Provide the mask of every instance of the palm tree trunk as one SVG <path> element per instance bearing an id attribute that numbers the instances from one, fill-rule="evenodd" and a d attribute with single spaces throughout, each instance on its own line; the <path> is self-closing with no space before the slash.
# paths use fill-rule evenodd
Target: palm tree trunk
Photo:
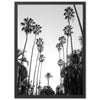
<path id="1" fill-rule="evenodd" d="M 60 85 L 62 83 L 61 72 L 61 65 L 60 68 Z"/>
<path id="2" fill-rule="evenodd" d="M 64 50 L 64 44 L 63 46 L 63 60 L 65 63 L 65 59 Z"/>
<path id="3" fill-rule="evenodd" d="M 38 88 L 37 90 L 38 86 L 38 82 L 39 72 L 40 60 L 39 62 L 37 71 L 37 75 L 36 86 L 36 94 L 37 96 L 37 92 Z"/>
<path id="4" fill-rule="evenodd" d="M 67 36 L 67 40 L 66 51 L 66 64 L 68 61 L 67 57 L 68 55 L 68 48 L 69 36 Z"/>
<path id="5" fill-rule="evenodd" d="M 60 49 L 59 52 L 59 60 L 61 58 L 60 55 Z"/>
<path id="6" fill-rule="evenodd" d="M 42 63 L 41 61 L 40 73 L 39 83 L 39 87 L 41 83 L 41 76 L 42 72 L 41 74 L 42 70 Z"/>
<path id="7" fill-rule="evenodd" d="M 28 38 L 28 34 L 26 32 L 26 38 L 23 51 L 23 57 L 24 55 L 24 54 L 27 42 Z"/>
<path id="8" fill-rule="evenodd" d="M 72 39 L 72 35 L 70 35 L 71 43 L 71 48 L 73 54 L 73 44 Z"/>
<path id="9" fill-rule="evenodd" d="M 47 86 L 49 86 L 49 78 L 47 78 L 48 84 Z"/>
<path id="10" fill-rule="evenodd" d="M 32 63 L 33 54 L 34 46 L 35 46 L 36 34 L 35 36 L 32 48 L 31 55 L 30 63 L 29 72 L 29 77 L 28 84 L 30 81 L 30 76 Z"/>
<path id="11" fill-rule="evenodd" d="M 75 4 L 73 5 L 75 10 L 78 21 L 80 28 L 82 35 L 83 37 L 83 31 L 80 20 L 77 10 Z"/>
<path id="12" fill-rule="evenodd" d="M 36 63 L 34 72 L 33 81 L 33 96 L 34 94 L 34 88 L 35 78 L 37 65 L 38 60 L 39 56 L 39 52 L 38 51 L 37 60 L 36 58 Z"/>

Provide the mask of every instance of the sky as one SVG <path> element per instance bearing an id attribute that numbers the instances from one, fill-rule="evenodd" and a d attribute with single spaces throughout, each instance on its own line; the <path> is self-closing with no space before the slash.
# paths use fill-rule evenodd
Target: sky
<path id="1" fill-rule="evenodd" d="M 50 80 L 50 85 L 55 91 L 56 86 L 60 84 L 60 69 L 58 65 L 57 66 L 57 62 L 59 59 L 59 55 L 58 51 L 56 47 L 56 45 L 58 42 L 58 38 L 63 35 L 64 35 L 63 29 L 67 24 L 67 20 L 65 20 L 64 13 L 64 9 L 68 7 L 69 5 L 18 5 L 18 49 L 24 50 L 23 49 L 24 45 L 26 36 L 24 32 L 22 31 L 21 30 L 22 27 L 20 23 L 22 22 L 24 18 L 28 17 L 33 19 L 36 23 L 42 26 L 42 31 L 40 35 L 36 37 L 39 38 L 39 37 L 43 38 L 44 42 L 44 51 L 41 53 L 45 56 L 45 60 L 42 65 L 43 65 L 42 70 L 42 77 L 41 85 L 43 86 L 47 85 L 47 81 L 45 77 L 45 75 L 48 71 L 49 72 L 51 73 L 53 77 Z M 71 24 L 73 28 L 73 32 L 75 32 L 72 34 L 73 44 L 73 49 L 80 49 L 81 47 L 79 40 L 79 36 L 81 36 L 81 33 L 79 25 L 77 19 L 76 14 L 75 17 L 72 19 Z M 34 39 L 34 35 L 33 33 L 28 35 L 28 40 L 26 48 L 26 52 L 25 55 L 29 62 L 30 60 L 32 47 Z M 33 56 L 31 72 L 31 80 L 33 80 L 34 70 L 34 69 L 36 62 L 37 53 L 37 48 L 35 45 Z M 79 15 L 82 26 L 83 26 L 83 16 L 82 18 L 83 14 L 83 9 L 82 5 L 76 5 L 77 10 Z M 71 50 L 70 49 L 70 40 L 69 43 L 69 54 Z M 25 66 L 27 67 L 27 70 L 29 70 L 29 66 Z M 73 7 L 71 4 L 70 6 Z"/>

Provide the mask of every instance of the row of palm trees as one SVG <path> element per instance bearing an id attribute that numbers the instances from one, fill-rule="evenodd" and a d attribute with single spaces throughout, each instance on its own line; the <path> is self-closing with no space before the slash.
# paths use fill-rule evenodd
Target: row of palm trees
<path id="1" fill-rule="evenodd" d="M 39 71 L 41 73 L 40 67 L 40 62 L 41 64 L 41 69 L 42 67 L 42 62 L 43 62 L 45 57 L 43 57 L 45 56 L 41 54 L 44 48 L 44 46 L 43 48 L 44 42 L 42 38 L 39 38 L 39 40 L 38 38 L 36 42 L 37 46 L 38 54 L 37 55 L 35 68 L 34 72 L 33 81 L 33 95 L 35 91 L 34 90 L 35 84 L 34 86 L 35 82 L 35 77 L 36 77 L 36 96 L 37 94 L 38 84 L 39 86 L 41 82 L 40 81 L 41 79 L 40 80 L 39 77 Z M 37 76 L 36 74 L 36 68 L 37 70 Z M 40 75 L 40 78 L 41 78 L 41 74 Z M 39 60 L 39 64 L 38 62 Z M 36 75 L 36 76 L 35 76 L 35 75 Z"/>
<path id="2" fill-rule="evenodd" d="M 63 32 L 64 30 L 64 35 L 60 37 L 59 36 L 59 40 L 58 38 L 59 42 L 56 46 L 58 50 L 59 54 L 59 57 L 58 64 L 60 67 L 60 88 L 62 86 L 63 82 L 63 80 L 61 74 L 62 68 L 63 70 L 66 66 L 70 66 L 69 65 L 70 60 L 69 62 L 69 56 L 67 55 L 69 55 L 68 51 L 70 50 L 68 50 L 69 44 L 68 46 L 69 42 L 69 38 L 70 39 L 71 47 L 71 54 L 73 54 L 73 50 L 74 52 L 73 47 L 72 35 L 73 31 L 72 30 L 73 28 L 71 24 L 71 20 L 74 18 L 75 14 L 76 12 L 76 14 L 80 28 L 82 35 L 80 38 L 81 41 L 83 36 L 83 31 L 80 20 L 78 14 L 77 10 L 75 5 L 73 5 L 74 9 L 73 11 L 73 7 L 72 9 L 70 6 L 65 9 L 64 15 L 66 20 L 67 20 L 67 25 L 64 27 Z M 66 59 L 65 61 L 65 56 L 64 43 L 66 46 Z M 61 59 L 61 49 L 63 53 L 63 57 Z M 74 11 L 75 9 L 75 13 Z"/>
<path id="3" fill-rule="evenodd" d="M 61 73 L 62 67 L 66 66 L 64 65 L 68 63 L 68 57 L 67 59 L 68 53 L 68 46 L 69 38 L 70 36 L 71 44 L 71 50 L 73 54 L 73 46 L 72 39 L 72 35 L 73 31 L 72 33 L 72 27 L 70 23 L 71 20 L 74 16 L 74 12 L 72 8 L 71 7 L 67 7 L 65 10 L 64 16 L 65 14 L 65 19 L 67 19 L 68 23 L 68 25 L 64 27 L 63 32 L 64 30 L 64 36 L 59 37 L 59 40 L 58 38 L 59 42 L 56 46 L 58 50 L 59 54 L 59 57 L 58 64 L 60 67 L 60 71 Z M 64 43 L 66 46 L 66 61 L 65 58 L 65 54 L 64 47 Z M 61 53 L 60 55 L 61 52 L 61 48 L 63 51 L 63 59 L 61 59 Z M 60 84 L 62 84 L 62 80 L 60 76 Z"/>
<path id="4" fill-rule="evenodd" d="M 21 22 L 22 27 L 22 31 L 24 31 L 26 35 L 26 38 L 23 50 L 19 55 L 18 53 L 19 57 L 21 54 L 20 62 L 21 60 L 20 65 L 23 66 L 24 66 L 24 62 L 26 61 L 28 62 L 25 57 L 24 54 L 26 50 L 26 47 L 28 39 L 28 35 L 32 33 L 34 34 L 34 39 L 31 52 L 31 56 L 29 66 L 29 71 L 28 80 L 28 84 L 30 84 L 30 78 L 31 70 L 33 55 L 33 53 L 35 45 L 37 45 L 38 54 L 37 55 L 35 68 L 34 72 L 33 81 L 33 95 L 34 93 L 35 83 L 36 80 L 36 91 L 37 91 L 38 84 L 39 86 L 41 83 L 41 77 L 42 63 L 43 62 L 45 57 L 44 56 L 42 53 L 42 52 L 44 49 L 44 42 L 42 38 L 38 38 L 37 40 L 37 34 L 38 36 L 41 32 L 41 28 L 42 28 L 41 26 L 36 24 L 32 18 L 27 18 L 29 17 L 25 18 L 24 18 L 23 22 Z M 22 81 L 22 76 L 19 74 L 18 76 L 19 76 L 18 80 L 19 82 L 17 83 L 22 83 L 23 79 Z M 23 73 L 23 71 L 22 67 L 18 67 L 18 69 L 21 68 L 20 71 L 21 69 L 21 73 Z M 28 86 L 27 93 L 28 95 L 29 89 L 29 88 Z M 36 68 L 37 70 L 37 76 L 34 75 L 36 75 Z M 18 74 L 20 72 L 16 73 Z M 35 76 L 36 78 L 36 79 L 35 81 Z M 39 65 L 38 63 L 39 60 Z M 40 77 L 39 75 L 40 72 Z"/>
<path id="5" fill-rule="evenodd" d="M 31 69 L 32 63 L 33 53 L 35 45 L 37 45 L 38 54 L 37 55 L 35 67 L 34 71 L 33 80 L 33 95 L 38 95 L 39 93 L 39 87 L 42 87 L 40 86 L 41 84 L 41 78 L 42 68 L 42 64 L 44 60 L 45 57 L 44 56 L 42 53 L 42 52 L 44 49 L 44 42 L 42 38 L 40 38 L 36 39 L 37 35 L 39 35 L 41 32 L 41 26 L 36 24 L 35 23 L 32 18 L 27 18 L 29 17 L 25 18 L 24 17 L 24 22 L 21 22 L 22 27 L 22 31 L 24 31 L 26 35 L 26 38 L 23 51 L 21 52 L 22 56 L 20 60 L 21 62 L 21 66 L 24 66 L 24 62 L 25 62 L 29 63 L 26 58 L 24 54 L 25 52 L 26 47 L 28 39 L 29 32 L 30 33 L 32 33 L 33 31 L 34 36 L 35 34 L 32 48 L 31 55 L 29 69 L 29 75 L 26 74 L 26 76 L 24 78 L 28 76 L 28 84 L 30 84 L 30 79 Z M 53 76 L 49 73 L 48 72 L 45 76 L 47 79 L 47 86 L 49 86 L 49 79 Z M 29 88 L 28 86 L 27 93 L 28 95 L 29 89 Z M 21 82 L 19 83 L 24 83 L 20 81 L 22 81 L 23 80 L 18 80 Z M 23 73 L 23 71 L 21 68 L 21 73 Z M 21 74 L 19 77 L 22 78 Z"/>
<path id="6" fill-rule="evenodd" d="M 38 51 L 37 55 L 36 62 L 33 75 L 33 87 L 32 91 L 33 95 L 39 95 L 39 90 L 41 86 L 41 80 L 42 68 L 42 64 L 45 58 L 43 54 L 42 53 L 44 49 L 44 42 L 42 38 L 37 38 L 37 36 L 41 33 L 41 29 L 42 27 L 40 25 L 36 24 L 32 18 L 27 18 L 29 17 L 25 18 L 24 18 L 23 22 L 21 22 L 22 27 L 22 31 L 24 31 L 26 35 L 26 38 L 23 50 L 22 51 L 18 50 L 18 70 L 17 68 L 18 85 L 21 84 L 23 85 L 23 80 L 28 76 L 28 83 L 27 94 L 29 93 L 30 79 L 32 63 L 33 56 L 35 45 L 37 46 L 37 51 Z M 82 37 L 80 37 L 81 41 L 83 39 L 83 31 L 78 14 L 75 4 L 74 6 L 74 10 L 70 6 L 65 9 L 64 15 L 66 20 L 67 20 L 67 25 L 64 27 L 63 32 L 64 30 L 64 35 L 58 38 L 59 42 L 56 46 L 58 50 L 59 54 L 59 57 L 58 64 L 60 67 L 60 84 L 58 88 L 60 87 L 63 91 L 63 92 L 60 93 L 64 93 L 63 81 L 64 80 L 61 75 L 61 71 L 67 66 L 69 66 L 69 54 L 68 50 L 69 44 L 69 38 L 70 40 L 71 52 L 72 56 L 74 53 L 72 37 L 72 32 L 73 34 L 72 28 L 73 30 L 71 23 L 72 25 L 71 21 L 74 17 L 75 15 L 73 14 L 77 13 L 76 14 L 79 24 L 82 35 Z M 28 35 L 30 34 L 32 33 L 34 34 L 34 38 L 32 47 L 30 61 L 27 60 L 25 56 L 27 41 L 28 43 Z M 53 76 L 49 73 L 46 74 L 47 81 L 47 85 L 49 88 L 49 79 Z M 27 62 L 25 63 L 29 64 L 29 76 L 28 74 L 27 76 L 27 71 L 24 66 L 24 62 Z M 26 73 L 24 77 L 23 72 L 25 72 Z M 61 55 L 61 49 L 63 53 L 62 54 L 64 55 Z M 75 10 L 75 12 L 73 11 Z M 66 49 L 65 48 L 66 45 Z M 66 54 L 65 53 L 66 50 Z M 58 90 L 60 90 L 59 88 Z"/>
<path id="7" fill-rule="evenodd" d="M 80 51 L 76 53 L 74 49 L 73 48 L 72 34 L 73 32 L 72 30 L 73 28 L 71 24 L 71 21 L 74 17 L 76 12 L 77 19 L 80 27 L 80 28 L 82 35 L 80 38 L 81 42 L 82 40 L 83 32 L 82 28 L 78 14 L 77 10 L 75 5 L 73 5 L 74 9 L 73 11 L 73 8 L 69 7 L 66 8 L 64 14 L 66 21 L 67 19 L 67 25 L 64 27 L 63 32 L 64 30 L 64 35 L 60 37 L 59 36 L 59 40 L 58 38 L 59 42 L 56 46 L 58 50 L 59 54 L 59 57 L 58 64 L 60 67 L 60 86 L 59 84 L 56 88 L 56 95 L 61 95 L 66 94 L 72 92 L 72 94 L 81 94 L 82 92 L 82 84 L 83 78 L 82 80 L 83 75 L 82 72 L 81 68 L 82 70 L 82 65 L 81 65 L 77 63 L 79 63 L 83 62 L 78 59 L 82 58 L 77 56 L 80 55 L 81 50 L 78 50 Z M 69 48 L 69 40 L 70 38 L 71 51 L 71 55 L 69 55 L 68 48 L 69 50 L 68 46 Z M 64 46 L 66 46 L 66 57 L 65 54 L 65 50 Z M 72 75 L 76 77 L 72 78 L 68 76 L 70 76 Z M 79 81 L 79 82 L 72 81 L 73 79 Z M 74 70 L 78 70 L 76 72 L 74 71 L 76 73 L 73 73 L 73 70 Z M 48 82 L 48 87 L 49 85 L 49 78 L 47 78 Z M 61 49 L 63 53 L 63 55 L 61 55 Z M 77 78 L 77 76 L 79 76 L 82 78 Z M 78 85 L 79 89 L 76 89 L 76 88 Z M 66 88 L 67 90 L 68 91 L 69 89 L 69 92 L 67 92 L 66 93 Z M 80 66 L 81 66 L 79 70 L 78 67 Z M 66 78 L 67 80 L 69 82 L 66 82 Z M 68 86 L 65 84 L 68 83 Z M 76 67 L 76 64 L 78 64 L 78 65 Z M 72 88 L 71 90 L 71 86 L 72 84 Z M 70 78 L 67 78 L 65 77 L 69 77 Z M 76 92 L 78 91 L 81 93 Z M 71 68 L 74 69 L 72 70 L 71 69 Z M 82 41 L 81 44 L 83 43 Z M 64 78 L 63 76 L 64 73 Z M 74 11 L 75 9 L 75 13 Z M 81 70 L 81 74 L 80 72 Z M 68 75 L 67 74 L 68 72 Z"/>

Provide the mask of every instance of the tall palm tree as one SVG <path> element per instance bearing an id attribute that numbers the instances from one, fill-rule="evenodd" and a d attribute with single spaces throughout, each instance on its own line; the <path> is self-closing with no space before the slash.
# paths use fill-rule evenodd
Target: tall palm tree
<path id="1" fill-rule="evenodd" d="M 71 32 L 72 26 L 71 28 L 70 22 L 73 17 L 74 19 L 74 13 L 75 13 L 73 9 L 74 8 L 68 7 L 65 9 L 64 15 L 66 20 L 67 18 L 68 22 L 68 25 L 65 27 Z M 72 54 L 73 52 L 73 48 L 72 37 L 71 33 L 69 33 L 67 34 L 70 34 L 71 44 Z M 68 36 L 67 39 L 69 38 Z M 67 55 L 67 54 L 66 53 L 66 55 Z"/>
<path id="2" fill-rule="evenodd" d="M 42 63 L 43 62 L 45 57 L 43 56 L 45 55 L 40 54 L 38 67 L 37 71 L 37 75 L 36 86 L 36 96 L 37 94 L 38 85 L 39 77 L 39 71 L 40 63 Z M 41 65 L 41 67 L 42 67 L 42 66 Z"/>
<path id="3" fill-rule="evenodd" d="M 62 46 L 63 50 L 63 60 L 65 63 L 65 59 L 64 48 L 64 43 L 66 43 L 66 38 L 64 36 L 60 36 L 62 37 L 58 37 L 60 38 L 58 39 L 60 42 Z"/>
<path id="4" fill-rule="evenodd" d="M 38 51 L 36 62 L 34 73 L 33 80 L 33 95 L 34 93 L 34 88 L 35 78 L 37 66 L 37 63 L 39 59 L 39 57 L 44 48 L 43 46 L 44 42 L 43 39 L 39 38 L 39 40 L 38 38 L 36 42 Z"/>
<path id="5" fill-rule="evenodd" d="M 33 34 L 35 34 L 34 40 L 32 48 L 30 61 L 29 74 L 29 82 L 30 80 L 30 76 L 32 63 L 33 53 L 34 48 L 36 40 L 36 36 L 40 34 L 41 32 L 41 30 L 39 29 L 43 28 L 41 26 L 36 24 L 37 25 L 33 26 Z"/>
<path id="6" fill-rule="evenodd" d="M 73 54 L 73 49 L 72 36 L 71 34 L 73 33 L 72 30 L 72 26 L 70 25 L 66 25 L 68 26 L 65 26 L 63 30 L 65 35 L 67 36 L 67 40 L 66 51 L 66 61 L 67 63 L 68 50 L 68 44 L 69 40 L 68 42 L 70 36 L 71 42 L 71 49 Z"/>
<path id="7" fill-rule="evenodd" d="M 47 86 L 49 86 L 49 80 L 52 76 L 51 73 L 48 72 L 45 76 L 47 79 Z"/>
<path id="8" fill-rule="evenodd" d="M 61 59 L 58 60 L 58 64 L 60 67 L 60 84 L 62 84 L 61 72 L 62 68 L 64 65 L 64 61 Z"/>
<path id="9" fill-rule="evenodd" d="M 23 27 L 22 26 L 22 31 L 24 31 L 26 35 L 26 38 L 24 46 L 22 55 L 22 59 L 23 59 L 26 46 L 28 38 L 28 34 L 32 32 L 32 29 L 35 23 L 32 18 L 27 18 L 29 17 L 25 18 L 24 17 L 24 22 L 21 22 L 21 24 Z M 21 60 L 21 66 L 23 62 Z"/>
<path id="10" fill-rule="evenodd" d="M 32 18 L 27 18 L 29 17 L 25 18 L 24 17 L 24 22 L 21 22 L 21 24 L 23 27 L 22 26 L 22 31 L 24 31 L 26 35 L 26 38 L 23 50 L 23 53 L 22 58 L 23 58 L 26 46 L 28 38 L 28 34 L 32 32 L 32 29 L 35 23 Z"/>
<path id="11" fill-rule="evenodd" d="M 60 44 L 59 42 L 56 46 L 58 50 L 59 54 L 59 60 L 61 58 L 60 53 L 60 52 L 62 48 L 61 42 Z"/>

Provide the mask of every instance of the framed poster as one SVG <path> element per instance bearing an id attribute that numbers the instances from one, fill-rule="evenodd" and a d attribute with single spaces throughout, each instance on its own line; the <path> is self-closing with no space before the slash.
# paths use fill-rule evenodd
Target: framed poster
<path id="1" fill-rule="evenodd" d="M 86 53 L 86 49 L 85 44 L 86 40 L 86 3 L 84 2 L 15 2 L 15 83 L 15 98 L 85 98 L 86 90 L 85 83 L 86 85 Z"/>

